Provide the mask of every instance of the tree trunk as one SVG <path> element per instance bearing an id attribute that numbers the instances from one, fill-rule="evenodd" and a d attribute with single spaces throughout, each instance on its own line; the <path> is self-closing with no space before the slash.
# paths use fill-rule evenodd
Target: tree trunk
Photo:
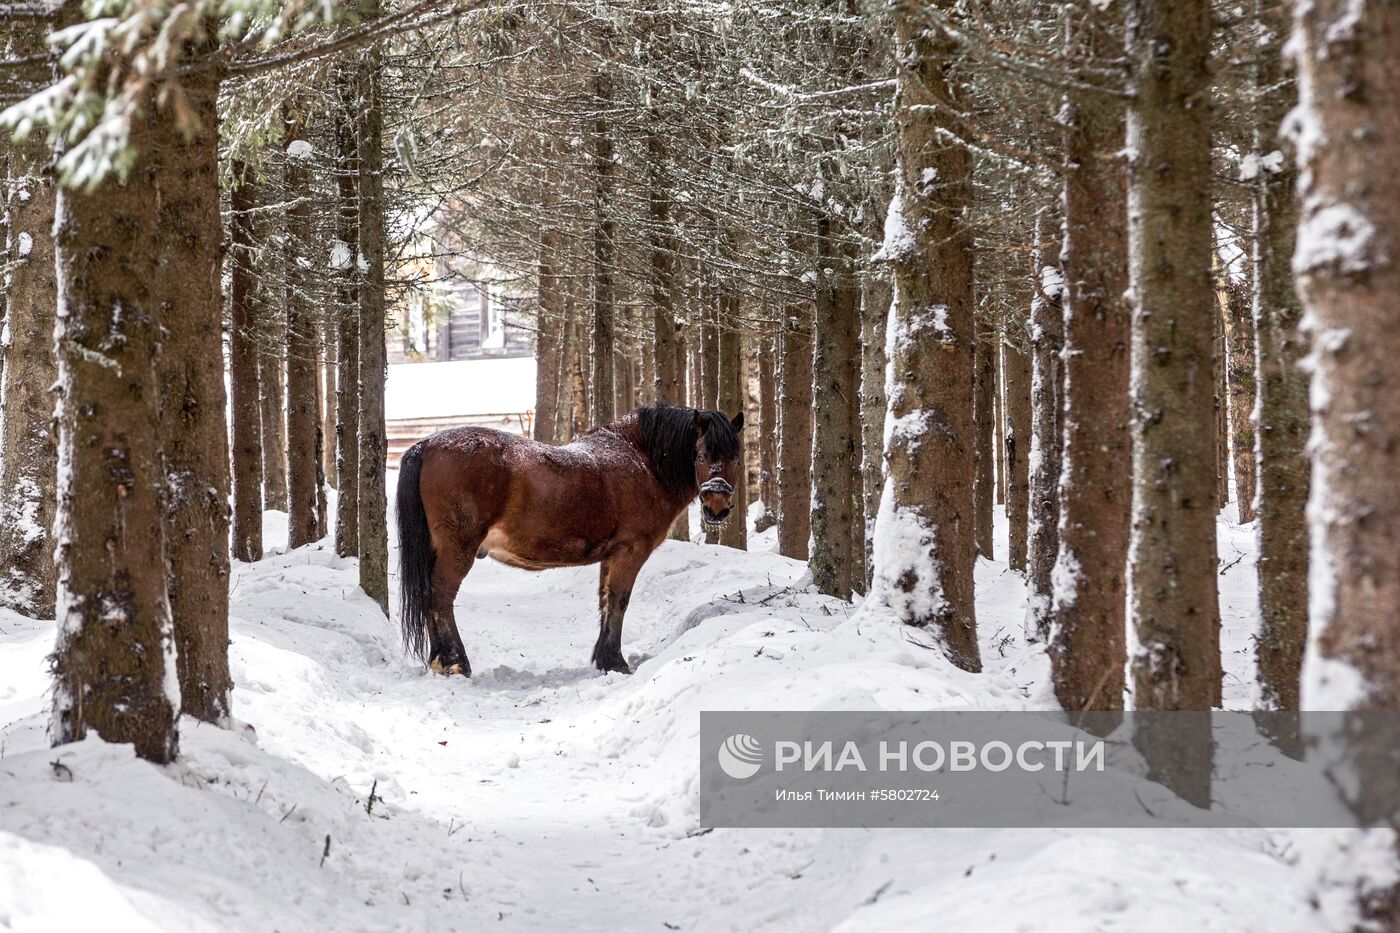
<path id="1" fill-rule="evenodd" d="M 1127 286 L 1126 205 L 1122 163 L 1110 157 L 1124 149 L 1123 110 L 1098 95 L 1072 88 L 1062 112 L 1066 174 L 1064 184 L 1064 398 L 1065 442 L 1061 467 L 1059 551 L 1053 589 L 1049 650 L 1055 693 L 1065 710 L 1119 710 L 1124 706 L 1126 655 L 1126 575 L 1132 499 L 1129 391 L 1130 316 L 1124 295 Z M 1117 57 L 1122 50 L 1122 22 L 1117 14 L 1081 14 L 1072 19 L 1067 47 L 1069 60 L 1087 63 Z"/>
<path id="2" fill-rule="evenodd" d="M 600 69 L 594 76 L 594 94 L 597 108 L 591 139 L 594 176 L 594 219 L 592 357 L 593 371 L 591 381 L 592 406 L 591 415 L 594 427 L 611 422 L 616 416 L 614 362 L 615 299 L 613 277 L 616 258 L 616 223 L 613 213 L 613 143 L 607 113 L 612 101 L 612 78 Z"/>
<path id="3" fill-rule="evenodd" d="M 995 432 L 994 411 L 997 342 L 999 338 L 994 327 L 979 324 L 975 347 L 973 400 L 975 464 L 974 489 L 975 546 L 978 555 L 991 560 L 994 554 L 993 535 L 993 521 L 995 474 L 994 468 L 993 437 Z"/>
<path id="4" fill-rule="evenodd" d="M 1002 359 L 1002 346 L 1004 339 L 998 326 L 992 337 L 994 344 L 992 352 L 994 369 L 993 408 L 993 446 L 995 458 L 996 478 L 996 505 L 1005 505 L 1007 488 L 1005 445 L 1004 382 Z"/>
<path id="5" fill-rule="evenodd" d="M 359 290 L 360 305 L 358 389 L 360 405 L 358 428 L 359 438 L 359 575 L 361 587 L 388 614 L 388 572 L 385 411 L 384 398 L 386 372 L 385 219 L 382 160 L 381 52 L 374 46 L 365 55 L 359 70 L 360 115 L 357 125 L 359 161 L 359 239 L 363 269 Z M 361 9 L 365 21 L 379 18 L 379 0 L 362 0 Z"/>
<path id="6" fill-rule="evenodd" d="M 1031 362 L 1029 349 L 1013 344 L 1009 334 L 1002 347 L 1002 354 L 1005 383 L 1005 407 L 1006 411 L 1005 442 L 1007 473 L 1007 500 L 1009 568 L 1024 573 L 1027 568 L 1027 538 L 1029 503 L 1029 454 L 1031 426 Z M 1016 330 L 1024 330 L 1023 326 L 1017 324 Z"/>
<path id="7" fill-rule="evenodd" d="M 336 406 L 336 439 L 338 490 L 335 541 L 335 552 L 342 557 L 359 557 L 359 446 L 359 391 L 360 309 L 359 276 L 356 263 L 359 246 L 359 152 L 354 117 L 355 75 L 347 69 L 338 78 L 340 96 L 334 117 L 336 149 L 336 242 L 332 252 L 332 264 L 335 281 L 337 355 Z"/>
<path id="8" fill-rule="evenodd" d="M 559 279 L 562 239 L 560 231 L 552 220 L 558 209 L 557 180 L 548 176 L 543 182 L 543 197 L 542 212 L 546 221 L 540 236 L 538 263 L 538 293 L 536 399 L 533 431 L 535 440 L 553 444 L 558 442 L 558 411 L 561 393 L 562 337 L 564 318 L 564 296 Z"/>
<path id="9" fill-rule="evenodd" d="M 229 377 L 232 445 L 232 484 L 233 494 L 232 543 L 233 559 L 246 562 L 260 561 L 263 554 L 262 529 L 262 469 L 256 313 L 252 303 L 256 272 L 253 263 L 253 214 L 260 202 L 259 190 L 243 162 L 235 162 L 233 170 L 234 185 L 230 193 L 231 203 L 229 274 L 230 290 Z"/>
<path id="10" fill-rule="evenodd" d="M 795 301 L 787 306 L 780 338 L 781 368 L 779 376 L 780 412 L 778 447 L 778 551 L 783 556 L 806 561 L 809 554 L 813 425 L 812 414 L 813 380 L 812 315 L 807 302 Z"/>
<path id="11" fill-rule="evenodd" d="M 52 153 L 44 143 L 35 141 L 9 146 L 12 176 L 6 208 L 9 222 L 8 256 L 10 265 L 4 290 L 3 364 L 0 368 L 0 605 L 33 618 L 52 618 L 55 613 L 55 574 L 52 533 L 57 463 L 57 451 L 52 423 L 54 411 L 52 389 L 57 377 L 53 343 L 58 284 L 55 278 L 53 229 L 56 192 L 51 174 L 45 167 Z"/>
<path id="12" fill-rule="evenodd" d="M 665 404 L 684 405 L 684 389 L 678 375 L 674 259 L 677 248 L 671 217 L 671 203 L 666 171 L 668 153 L 656 99 L 660 92 L 658 87 L 652 86 L 652 129 L 648 136 L 648 205 L 651 228 L 648 234 L 648 251 L 650 266 L 650 291 L 654 340 L 655 391 L 657 400 Z"/>
<path id="13" fill-rule="evenodd" d="M 1256 390 L 1254 370 L 1254 350 L 1255 338 L 1250 309 L 1250 287 L 1244 283 L 1229 283 L 1227 287 L 1227 301 L 1226 338 L 1228 350 L 1227 365 L 1232 462 L 1239 521 L 1243 523 L 1253 522 L 1255 515 L 1256 478 L 1255 469 L 1255 435 L 1252 420 Z"/>
<path id="14" fill-rule="evenodd" d="M 265 284 L 258 311 L 259 350 L 258 359 L 258 375 L 264 508 L 286 512 L 288 508 L 284 378 L 285 318 L 280 315 L 278 304 L 271 301 Z M 256 272 L 261 277 L 268 276 L 265 265 Z"/>
<path id="15" fill-rule="evenodd" d="M 703 282 L 700 288 L 702 324 L 701 355 L 701 402 L 697 407 L 705 409 L 717 409 L 719 390 L 720 356 L 717 290 L 713 282 Z"/>
<path id="16" fill-rule="evenodd" d="M 823 594 L 849 600 L 856 584 L 855 523 L 857 450 L 860 441 L 852 423 L 852 402 L 858 398 L 859 380 L 854 364 L 859 360 L 859 294 L 850 282 L 855 272 L 849 248 L 834 238 L 831 217 L 824 215 L 818 219 L 817 234 L 819 274 L 816 306 L 813 366 L 816 380 L 813 401 L 812 493 L 811 516 L 812 548 L 809 566 L 815 586 Z"/>
<path id="17" fill-rule="evenodd" d="M 167 592 L 163 494 L 166 475 L 159 445 L 159 399 L 155 368 L 160 342 L 157 302 L 165 284 L 138 277 L 135 270 L 160 270 L 158 210 L 164 190 L 152 153 L 156 116 L 135 117 L 129 138 L 137 155 L 124 184 L 108 179 L 90 193 L 62 191 L 57 198 L 56 244 L 60 310 L 54 337 L 58 371 L 56 416 L 61 470 L 57 487 L 56 539 L 58 639 L 52 662 L 55 681 L 50 736 L 55 745 L 81 740 L 91 728 L 111 743 L 134 743 L 137 755 L 155 762 L 171 762 L 177 753 L 180 702 L 171 611 Z M 181 277 L 185 271 L 167 264 L 164 274 Z"/>
<path id="18" fill-rule="evenodd" d="M 1049 638 L 1051 598 L 1051 574 L 1058 552 L 1059 486 L 1064 429 L 1063 398 L 1063 279 L 1058 268 L 1059 245 L 1056 225 L 1038 223 L 1034 259 L 1035 277 L 1031 313 L 1032 384 L 1031 393 L 1031 442 L 1029 454 L 1029 506 L 1027 544 L 1027 633 L 1041 642 Z"/>
<path id="19" fill-rule="evenodd" d="M 1302 663 L 1307 639 L 1309 594 L 1307 501 L 1311 466 L 1306 448 L 1310 430 L 1307 376 L 1300 365 L 1306 344 L 1291 267 L 1297 225 L 1296 174 L 1290 153 L 1275 171 L 1261 171 L 1257 177 L 1254 197 L 1253 310 L 1256 339 L 1258 514 L 1258 571 L 1261 620 L 1257 649 L 1261 699 L 1264 709 L 1298 710 Z M 1257 49 L 1255 151 L 1260 157 L 1288 143 L 1277 137 L 1279 126 L 1297 102 L 1296 86 L 1284 77 L 1278 55 L 1288 28 L 1288 10 L 1273 6 L 1262 16 L 1270 34 L 1269 45 Z"/>
<path id="20" fill-rule="evenodd" d="M 885 344 L 890 305 L 892 297 L 890 284 L 886 279 L 867 276 L 864 289 L 862 323 L 861 406 L 860 428 L 862 439 L 862 501 L 866 583 L 867 590 L 873 578 L 873 546 L 875 529 L 884 482 L 884 431 L 887 402 L 885 387 L 887 360 Z"/>
<path id="21" fill-rule="evenodd" d="M 169 114 L 152 120 L 149 158 L 157 183 L 157 229 L 158 268 L 178 271 L 157 277 L 147 285 L 160 321 L 161 339 L 156 368 L 160 414 L 159 441 L 163 449 L 166 481 L 165 508 L 168 586 L 183 712 L 208 722 L 228 722 L 231 678 L 228 662 L 229 516 L 230 463 L 222 346 L 221 235 L 218 146 L 218 77 L 208 69 L 193 74 L 182 83 L 197 129 L 187 139 Z"/>
<path id="22" fill-rule="evenodd" d="M 745 411 L 747 395 L 739 316 L 739 294 L 727 287 L 724 294 L 725 318 L 720 335 L 720 380 L 718 408 L 724 415 L 731 418 Z M 745 472 L 741 470 L 733 495 L 731 516 L 719 533 L 718 544 L 741 550 L 747 550 L 747 522 L 748 488 Z M 750 439 L 754 436 L 748 432 L 743 433 Z"/>
<path id="23" fill-rule="evenodd" d="M 318 331 L 318 338 L 321 349 L 321 363 L 318 398 L 320 414 L 321 484 L 318 499 L 319 520 L 323 526 L 328 519 L 325 498 L 325 486 L 339 489 L 337 428 L 338 358 L 339 347 L 336 322 L 339 316 L 337 303 L 333 293 L 326 304 Z M 329 529 L 321 527 L 321 536 L 325 535 Z"/>
<path id="24" fill-rule="evenodd" d="M 1133 659 L 1135 708 L 1146 710 L 1209 710 L 1221 701 L 1220 618 L 1217 598 L 1215 432 L 1213 419 L 1215 304 L 1210 272 L 1212 230 L 1209 186 L 1201 182 L 1210 176 L 1209 72 L 1207 66 L 1211 25 L 1209 0 L 1134 0 L 1128 6 L 1128 36 L 1134 95 L 1128 109 L 1130 293 L 1132 297 L 1132 404 L 1135 411 L 1130 611 L 1140 647 Z M 1140 729 L 1138 738 L 1152 774 L 1198 807 L 1209 805 L 1211 748 L 1207 737 L 1160 755 L 1164 746 Z"/>
<path id="25" fill-rule="evenodd" d="M 973 500 L 975 445 L 972 404 L 974 383 L 973 238 L 967 222 L 972 200 L 971 154 L 942 134 L 945 109 L 960 113 L 965 106 L 948 82 L 947 70 L 955 49 L 952 39 L 926 28 L 914 0 L 901 0 L 894 7 L 894 31 L 899 48 L 895 110 L 898 185 L 886 224 L 885 257 L 892 262 L 896 295 L 889 322 L 890 365 L 887 457 L 888 475 L 882 501 L 871 599 L 883 599 L 903 623 L 935 629 L 951 662 L 968 671 L 981 670 L 974 604 L 975 518 Z M 940 0 L 938 7 L 948 10 L 955 0 Z"/>
<path id="26" fill-rule="evenodd" d="M 1296 10 L 1293 45 L 1297 48 L 1302 116 L 1308 129 L 1299 139 L 1301 218 L 1292 266 L 1312 334 L 1313 478 L 1310 506 L 1315 655 L 1309 658 L 1306 705 L 1323 709 L 1400 709 L 1400 459 L 1400 303 L 1400 174 L 1394 154 L 1400 150 L 1400 111 L 1392 105 L 1400 94 L 1400 11 L 1392 4 L 1358 4 L 1321 0 Z"/>
<path id="27" fill-rule="evenodd" d="M 778 434 L 777 415 L 776 342 L 771 335 L 757 339 L 755 357 L 757 371 L 759 424 L 749 436 L 757 446 L 759 457 L 759 499 L 762 504 L 762 510 L 755 522 L 755 532 L 760 533 L 776 525 L 777 445 Z"/>
<path id="28" fill-rule="evenodd" d="M 1214 321 L 1215 330 L 1214 359 L 1215 388 L 1214 403 L 1216 434 L 1216 472 L 1218 509 L 1223 510 L 1230 500 L 1230 426 L 1228 406 L 1228 387 L 1226 374 L 1228 347 L 1225 324 L 1228 313 L 1228 299 L 1227 278 L 1221 266 L 1216 284 L 1217 312 Z"/>
<path id="29" fill-rule="evenodd" d="M 310 171 L 308 163 L 311 153 L 300 115 L 295 115 L 284 111 L 285 133 L 284 193 L 287 200 L 286 217 L 288 258 L 285 291 L 286 328 L 287 462 L 289 510 L 288 527 L 288 549 L 300 547 L 317 541 L 317 463 L 316 434 L 319 422 L 316 400 L 317 356 L 315 349 L 315 329 L 309 297 L 311 237 Z"/>
<path id="30" fill-rule="evenodd" d="M 1400 708 L 1400 452 L 1400 257 L 1400 110 L 1400 5 L 1320 0 L 1296 5 L 1292 46 L 1298 66 L 1300 107 L 1298 143 L 1301 216 L 1292 264 L 1312 340 L 1312 485 L 1310 494 L 1312 617 L 1304 702 L 1313 709 L 1393 711 Z M 1393 820 L 1362 836 L 1364 873 L 1354 881 L 1355 930 L 1400 930 L 1400 863 Z M 1393 747 L 1363 735 L 1342 765 L 1344 775 L 1394 775 Z"/>

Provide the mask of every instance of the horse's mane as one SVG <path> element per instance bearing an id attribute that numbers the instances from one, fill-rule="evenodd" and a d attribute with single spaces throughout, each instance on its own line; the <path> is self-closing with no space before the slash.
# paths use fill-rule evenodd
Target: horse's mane
<path id="1" fill-rule="evenodd" d="M 705 424 L 703 444 L 708 456 L 715 460 L 729 460 L 738 456 L 740 448 L 739 435 L 728 417 L 721 412 L 658 403 L 637 412 L 644 450 L 650 459 L 663 486 L 672 491 L 679 492 L 694 486 L 696 481 L 694 468 L 697 415 L 703 416 Z"/>

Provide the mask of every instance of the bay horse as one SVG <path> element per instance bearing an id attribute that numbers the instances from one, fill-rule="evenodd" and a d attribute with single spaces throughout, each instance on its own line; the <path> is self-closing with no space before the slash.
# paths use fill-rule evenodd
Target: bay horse
<path id="1" fill-rule="evenodd" d="M 513 567 L 536 570 L 600 563 L 600 631 L 591 659 L 599 671 L 631 673 L 620 647 L 623 620 L 637 573 L 665 539 L 673 522 L 698 494 L 705 524 L 722 525 L 730 519 L 734 484 L 740 480 L 742 412 L 731 419 L 721 412 L 658 404 L 631 412 L 560 447 L 481 426 L 444 430 L 414 444 L 402 457 L 396 495 L 400 558 L 401 624 L 406 648 L 437 673 L 470 675 L 471 668 L 456 625 L 453 601 L 475 560 L 487 556 Z"/>

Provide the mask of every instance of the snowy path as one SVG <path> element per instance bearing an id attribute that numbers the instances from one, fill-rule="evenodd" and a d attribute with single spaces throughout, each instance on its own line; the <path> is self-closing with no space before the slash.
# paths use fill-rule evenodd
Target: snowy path
<path id="1" fill-rule="evenodd" d="M 851 607 L 794 588 L 805 567 L 774 555 L 668 543 L 642 571 L 623 641 L 637 674 L 601 676 L 585 665 L 596 633 L 594 567 L 535 575 L 480 561 L 457 600 L 459 623 L 476 675 L 470 680 L 432 676 L 402 656 L 396 630 L 355 587 L 355 566 L 315 546 L 235 569 L 232 602 L 236 716 L 256 729 L 257 739 L 185 723 L 182 764 L 163 771 L 132 760 L 126 750 L 92 741 L 53 752 L 43 747 L 43 656 L 52 644 L 52 624 L 0 615 L 0 830 L 0 929 L 6 929 L 5 890 L 26 891 L 12 917 L 92 908 L 72 923 L 132 915 L 113 929 L 246 930 L 455 930 L 479 924 L 502 930 L 878 931 L 911 928 L 962 930 L 1285 930 L 1298 928 L 1294 837 L 1257 831 L 697 831 L 696 752 L 700 709 L 1029 708 L 1049 706 L 1044 654 L 1019 637 L 1024 594 L 1018 577 L 991 561 L 979 566 L 979 613 L 986 673 L 974 677 L 955 670 L 897 626 L 846 621 Z M 1227 632 L 1236 702 L 1246 694 L 1249 626 L 1238 623 Z M 1250 564 L 1245 560 L 1225 578 L 1228 611 L 1247 616 Z M 100 896 L 74 903 L 62 878 L 89 873 Z M 1247 530 L 1233 529 L 1223 548 L 1250 545 Z"/>

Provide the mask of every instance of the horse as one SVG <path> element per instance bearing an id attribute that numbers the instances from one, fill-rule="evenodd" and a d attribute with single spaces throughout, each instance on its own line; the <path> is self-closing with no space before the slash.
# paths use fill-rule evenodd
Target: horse
<path id="1" fill-rule="evenodd" d="M 622 625 L 637 572 L 666 538 L 671 525 L 698 495 L 704 524 L 721 527 L 730 520 L 735 482 L 740 482 L 742 412 L 731 418 L 718 411 L 658 404 L 635 410 L 560 447 L 484 427 L 448 428 L 416 443 L 402 457 L 396 495 L 400 561 L 401 625 L 406 649 L 436 673 L 470 676 L 471 667 L 456 625 L 453 600 L 476 559 L 486 558 L 531 571 L 599 563 L 600 630 L 591 661 L 602 672 L 632 673 L 621 651 Z"/>

